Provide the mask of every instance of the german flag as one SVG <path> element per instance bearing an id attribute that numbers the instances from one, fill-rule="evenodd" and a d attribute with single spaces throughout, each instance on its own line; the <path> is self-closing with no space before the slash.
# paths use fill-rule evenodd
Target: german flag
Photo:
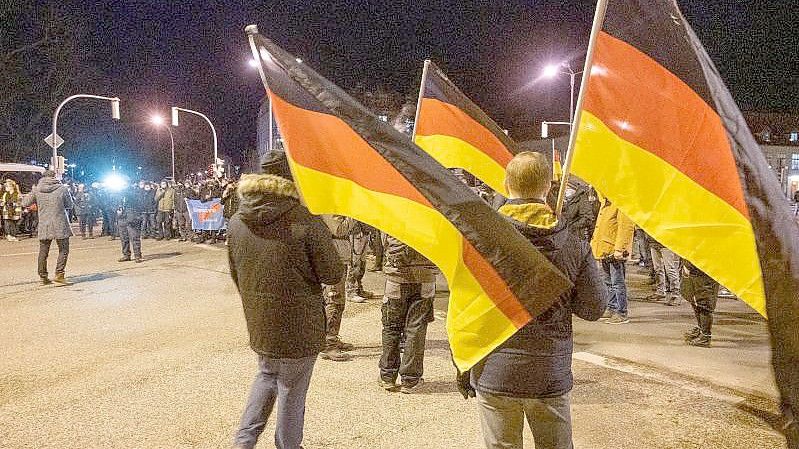
<path id="1" fill-rule="evenodd" d="M 516 145 L 495 122 L 454 85 L 443 72 L 429 60 L 425 60 L 414 131 L 414 142 L 445 167 L 464 169 L 496 191 L 507 197 L 504 185 L 505 168 L 516 152 Z"/>
<path id="2" fill-rule="evenodd" d="M 261 35 L 252 27 L 247 27 L 254 56 L 260 61 L 261 73 L 284 142 L 295 181 L 309 210 L 316 214 L 335 214 L 348 216 L 373 226 L 405 242 L 436 264 L 447 278 L 451 291 L 447 327 L 454 360 L 460 370 L 467 370 L 537 315 L 544 311 L 571 286 L 570 281 L 511 226 L 444 168 L 402 134 L 380 120 L 346 93 Z"/>
<path id="3" fill-rule="evenodd" d="M 583 88 L 578 129 L 571 170 L 603 193 L 645 231 L 721 283 L 761 314 L 768 315 L 774 343 L 775 371 L 783 394 L 799 407 L 799 233 L 777 181 L 707 53 L 673 0 L 608 0 L 604 22 L 599 6 L 597 20 L 604 24 L 595 39 L 594 57 L 587 83 Z"/>

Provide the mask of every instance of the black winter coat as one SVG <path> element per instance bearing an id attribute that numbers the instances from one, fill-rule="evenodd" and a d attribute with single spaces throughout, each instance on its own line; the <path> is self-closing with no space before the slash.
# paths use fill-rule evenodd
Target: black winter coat
<path id="1" fill-rule="evenodd" d="M 228 229 L 228 249 L 231 274 L 241 296 L 252 349 L 259 354 L 274 358 L 300 358 L 317 354 L 323 349 L 325 334 L 325 316 L 321 283 L 336 284 L 342 277 L 344 269 L 333 245 L 331 234 L 320 218 L 312 215 L 295 198 L 273 195 L 262 195 L 256 199 L 245 197 L 241 199 L 239 211 L 231 219 Z"/>
<path id="2" fill-rule="evenodd" d="M 587 242 L 582 241 L 569 231 L 564 223 L 558 222 L 548 206 L 531 200 L 516 200 L 510 200 L 499 211 L 510 217 L 513 224 L 540 251 L 573 282 L 574 287 L 566 293 L 551 307 L 522 328 L 472 369 L 471 382 L 476 390 L 499 395 L 523 398 L 542 398 L 559 396 L 571 390 L 573 385 L 571 366 L 573 346 L 572 333 L 572 314 L 590 321 L 599 320 L 607 305 L 607 295 L 605 286 Z"/>

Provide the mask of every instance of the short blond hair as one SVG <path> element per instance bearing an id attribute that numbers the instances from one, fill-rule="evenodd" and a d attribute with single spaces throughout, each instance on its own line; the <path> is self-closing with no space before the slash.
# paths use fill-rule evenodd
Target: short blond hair
<path id="1" fill-rule="evenodd" d="M 547 194 L 550 190 L 553 177 L 552 165 L 546 156 L 541 153 L 527 151 L 516 154 L 506 167 L 506 189 L 523 198 L 538 198 Z"/>

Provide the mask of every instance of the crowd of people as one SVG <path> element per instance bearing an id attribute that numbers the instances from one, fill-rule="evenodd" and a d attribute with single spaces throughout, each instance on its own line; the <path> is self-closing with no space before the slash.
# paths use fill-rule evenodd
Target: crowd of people
<path id="1" fill-rule="evenodd" d="M 276 447 L 298 449 L 302 440 L 306 394 L 317 357 L 343 363 L 355 347 L 340 337 L 345 304 L 379 298 L 363 288 L 362 280 L 367 268 L 384 273 L 382 304 L 382 351 L 376 371 L 377 384 L 387 391 L 411 394 L 423 387 L 425 341 L 428 324 L 433 321 L 433 302 L 436 291 L 436 270 L 431 262 L 399 240 L 355 220 L 340 216 L 314 216 L 303 206 L 284 153 L 274 150 L 263 159 L 260 174 L 245 175 L 237 182 L 210 180 L 206 183 L 141 181 L 120 191 L 60 182 L 49 171 L 26 196 L 12 180 L 6 180 L 0 202 L 6 235 L 13 241 L 23 215 L 36 213 L 39 222 L 36 230 L 40 245 L 38 273 L 43 283 L 67 283 L 65 272 L 73 221 L 83 239 L 94 239 L 98 218 L 102 225 L 99 236 L 120 237 L 123 261 L 142 261 L 141 239 L 205 242 L 227 241 L 231 275 L 241 296 L 251 346 L 258 356 L 258 372 L 234 440 L 237 448 L 254 448 L 277 401 Z M 574 287 L 560 297 L 548 310 L 531 321 L 468 372 L 458 372 L 454 381 L 465 398 L 475 397 L 485 444 L 489 448 L 521 448 L 525 416 L 538 448 L 571 448 L 570 392 L 572 388 L 572 315 L 613 325 L 630 323 L 625 269 L 635 263 L 649 272 L 653 293 L 647 298 L 671 307 L 688 300 L 695 312 L 696 322 L 684 335 L 688 345 L 710 347 L 713 316 L 719 284 L 636 227 L 613 203 L 586 186 L 570 186 L 563 215 L 556 217 L 551 206 L 552 166 L 543 154 L 526 152 L 516 155 L 506 169 L 507 200 L 494 201 L 471 179 L 463 177 L 574 283 Z M 228 231 L 193 231 L 186 199 L 208 200 L 221 198 Z M 60 250 L 53 280 L 48 277 L 47 256 L 54 240 Z"/>

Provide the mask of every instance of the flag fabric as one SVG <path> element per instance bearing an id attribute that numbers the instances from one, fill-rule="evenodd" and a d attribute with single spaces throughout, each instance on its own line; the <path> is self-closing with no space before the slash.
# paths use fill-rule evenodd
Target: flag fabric
<path id="1" fill-rule="evenodd" d="M 516 152 L 516 145 L 494 121 L 455 86 L 443 72 L 435 64 L 428 60 L 425 64 L 417 109 L 414 138 L 415 143 L 445 167 L 464 169 L 496 191 L 507 197 L 504 184 L 505 168 Z"/>
<path id="2" fill-rule="evenodd" d="M 595 53 L 587 86 L 583 86 L 581 116 L 573 152 L 572 171 L 602 192 L 651 236 L 710 275 L 763 315 L 768 315 L 772 336 L 775 373 L 784 399 L 799 407 L 799 231 L 776 178 L 704 48 L 681 13 L 674 0 L 609 0 L 602 30 L 596 38 Z"/>
<path id="3" fill-rule="evenodd" d="M 221 203 L 220 199 L 216 198 L 206 202 L 198 200 L 185 199 L 191 219 L 192 229 L 197 230 L 219 230 L 225 228 L 224 212 L 224 207 Z"/>
<path id="4" fill-rule="evenodd" d="M 450 291 L 447 328 L 454 361 L 465 372 L 534 317 L 545 310 L 571 286 L 570 281 L 500 216 L 432 158 L 412 143 L 411 139 L 380 120 L 346 93 L 248 26 L 253 54 L 261 63 L 261 72 L 285 146 L 291 170 L 304 202 L 312 213 L 345 215 L 375 227 L 411 246 L 437 265 L 448 280 Z"/>

